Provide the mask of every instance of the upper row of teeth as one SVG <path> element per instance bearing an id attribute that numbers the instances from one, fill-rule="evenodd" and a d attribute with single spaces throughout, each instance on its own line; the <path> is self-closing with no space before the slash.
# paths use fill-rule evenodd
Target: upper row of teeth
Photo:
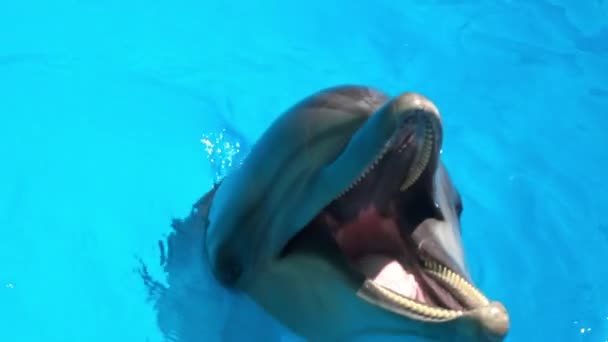
<path id="1" fill-rule="evenodd" d="M 343 191 L 339 195 L 337 198 L 341 198 L 358 185 L 374 168 L 378 165 L 380 161 L 388 151 L 390 144 L 386 143 L 379 155 L 366 167 L 361 175 Z"/>
<path id="2" fill-rule="evenodd" d="M 420 176 L 426 167 L 430 158 L 432 147 L 432 140 L 434 136 L 434 132 L 433 127 L 430 121 L 426 120 L 425 125 L 426 125 L 425 132 L 425 139 L 422 153 L 414 162 L 412 171 L 408 173 L 411 176 L 408 176 L 401 187 L 401 191 L 405 190 L 415 182 Z M 388 151 L 391 144 L 390 141 L 385 144 L 379 155 L 367 166 L 359 177 L 337 196 L 337 198 L 341 198 L 358 185 L 379 163 Z"/>
<path id="3" fill-rule="evenodd" d="M 425 131 L 424 142 L 422 147 L 422 151 L 413 163 L 412 168 L 408 174 L 400 189 L 402 191 L 404 191 L 412 185 L 420 176 L 424 170 L 427 166 L 431 156 L 433 146 L 432 142 L 433 142 L 435 132 L 434 131 L 433 126 L 429 120 L 425 120 Z"/>

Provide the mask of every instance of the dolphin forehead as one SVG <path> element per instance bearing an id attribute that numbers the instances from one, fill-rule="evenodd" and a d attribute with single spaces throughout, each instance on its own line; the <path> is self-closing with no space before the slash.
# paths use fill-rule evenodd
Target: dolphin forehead
<path id="1" fill-rule="evenodd" d="M 274 122 L 253 147 L 241 166 L 225 177 L 217 191 L 209 213 L 209 223 L 206 235 L 206 249 L 213 272 L 224 285 L 234 283 L 247 268 L 279 253 L 285 238 L 276 241 L 277 229 L 283 230 L 281 236 L 291 236 L 297 232 L 286 231 L 284 219 L 301 211 L 298 207 L 305 200 L 310 184 L 321 168 L 330 163 L 340 154 L 356 131 L 363 125 L 374 112 L 389 100 L 389 96 L 374 88 L 352 85 L 326 89 L 306 98 L 291 108 Z M 308 201 L 311 211 L 320 210 L 327 204 L 322 201 L 315 203 Z"/>

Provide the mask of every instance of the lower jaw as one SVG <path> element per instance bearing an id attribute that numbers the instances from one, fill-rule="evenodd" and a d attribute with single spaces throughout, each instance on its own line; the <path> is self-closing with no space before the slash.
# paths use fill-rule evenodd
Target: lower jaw
<path id="1" fill-rule="evenodd" d="M 447 292 L 453 296 L 454 301 L 465 303 L 464 307 L 460 304 L 458 309 L 444 307 L 430 303 L 425 296 L 406 296 L 392 289 L 373 279 L 367 278 L 358 292 L 358 296 L 371 303 L 398 314 L 421 321 L 438 322 L 456 319 L 477 308 L 489 305 L 489 301 L 484 295 L 465 279 L 441 264 L 431 260 L 425 260 L 421 270 L 425 274 L 423 278 L 429 277 Z"/>

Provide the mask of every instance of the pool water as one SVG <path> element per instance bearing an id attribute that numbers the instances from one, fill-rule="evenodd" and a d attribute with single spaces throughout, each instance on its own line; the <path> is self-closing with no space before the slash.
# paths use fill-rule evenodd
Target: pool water
<path id="1" fill-rule="evenodd" d="M 303 3 L 267 0 L 236 3 L 201 1 L 156 2 L 111 1 L 3 1 L 0 17 L 0 341 L 193 341 L 298 340 L 245 297 L 225 292 L 192 265 L 192 280 L 204 279 L 189 297 L 193 309 L 175 306 L 176 316 L 160 318 L 165 324 L 188 327 L 162 335 L 155 307 L 139 274 L 142 260 L 153 278 L 164 282 L 158 244 L 171 230 L 171 219 L 186 217 L 192 204 L 220 177 L 236 166 L 259 136 L 281 112 L 301 98 L 325 87 L 348 83 L 371 85 L 389 92 L 415 91 L 427 95 L 441 109 L 445 124 L 443 158 L 464 198 L 463 231 L 468 262 L 474 279 L 489 296 L 503 301 L 511 313 L 510 341 L 608 341 L 608 183 L 605 179 L 608 163 L 608 1 L 406 1 L 384 0 L 368 2 L 310 0 Z"/>

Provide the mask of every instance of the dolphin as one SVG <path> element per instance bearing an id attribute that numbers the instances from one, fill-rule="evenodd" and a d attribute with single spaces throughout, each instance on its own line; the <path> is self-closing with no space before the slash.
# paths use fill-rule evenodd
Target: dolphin
<path id="1" fill-rule="evenodd" d="M 201 257 L 221 286 L 247 295 L 269 314 L 297 335 L 312 341 L 502 341 L 508 333 L 510 316 L 501 302 L 489 300 L 474 284 L 468 271 L 461 240 L 460 219 L 463 208 L 462 199 L 440 157 L 443 136 L 442 119 L 436 105 L 421 94 L 406 92 L 393 97 L 375 88 L 356 85 L 342 85 L 321 90 L 301 100 L 276 119 L 255 144 L 239 168 L 229 173 L 202 198 L 191 214 L 201 232 Z"/>

